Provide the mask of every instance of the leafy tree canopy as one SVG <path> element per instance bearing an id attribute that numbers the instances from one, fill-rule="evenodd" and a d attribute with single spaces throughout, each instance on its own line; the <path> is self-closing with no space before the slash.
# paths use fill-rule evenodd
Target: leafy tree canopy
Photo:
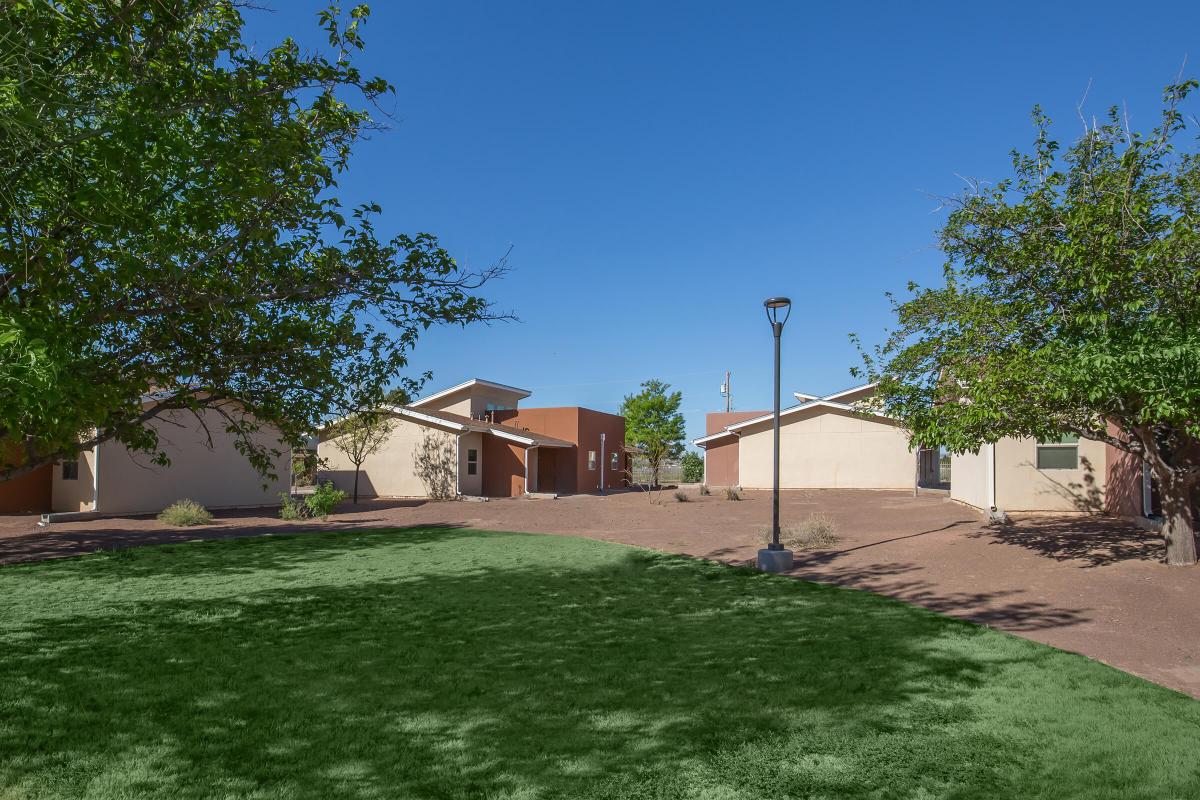
<path id="1" fill-rule="evenodd" d="M 375 127 L 376 102 L 393 91 L 384 79 L 362 75 L 354 63 L 369 10 L 361 5 L 342 16 L 335 7 L 318 17 L 328 39 L 328 52 L 307 54 L 290 38 L 258 54 L 242 40 L 243 18 L 235 0 L 19 0 L 0 7 L 0 439 L 19 443 L 20 455 L 0 464 L 3 479 L 111 438 L 148 452 L 157 452 L 155 430 L 142 424 L 170 409 L 217 409 L 253 464 L 266 473 L 271 456 L 248 436 L 259 423 L 271 423 L 294 445 L 337 407 L 347 385 L 364 388 L 354 407 L 378 402 L 405 365 L 419 334 L 433 324 L 473 322 L 495 316 L 475 290 L 503 270 L 503 264 L 475 273 L 463 270 L 429 233 L 382 238 L 374 222 L 380 208 L 370 203 L 346 210 L 334 193 L 356 143 Z"/>
<path id="2" fill-rule="evenodd" d="M 927 288 L 910 285 L 911 297 L 895 305 L 899 325 L 887 341 L 866 359 L 865 373 L 880 381 L 877 401 L 910 428 L 914 442 L 923 446 L 943 445 L 960 454 L 1005 436 L 1054 437 L 1067 430 L 1146 458 L 1162 491 L 1167 520 L 1168 560 L 1176 564 L 1196 561 L 1188 497 L 1200 480 L 1200 152 L 1181 106 L 1198 84 L 1189 81 L 1168 87 L 1160 124 L 1148 133 L 1132 132 L 1119 108 L 1111 108 L 1104 123 L 1085 124 L 1082 136 L 1064 151 L 1051 135 L 1051 121 L 1037 108 L 1034 112 L 1037 137 L 1031 154 L 1013 153 L 1013 176 L 993 185 L 977 182 L 965 195 L 949 200 L 953 210 L 939 236 L 946 258 L 944 286 Z"/>
<path id="3" fill-rule="evenodd" d="M 657 486 L 661 466 L 666 459 L 679 457 L 684 450 L 685 428 L 683 415 L 679 411 L 682 400 L 681 391 L 669 392 L 670 385 L 653 378 L 641 384 L 642 392 L 624 397 L 620 412 L 625 419 L 626 443 L 639 447 L 650 465 L 652 481 Z"/>

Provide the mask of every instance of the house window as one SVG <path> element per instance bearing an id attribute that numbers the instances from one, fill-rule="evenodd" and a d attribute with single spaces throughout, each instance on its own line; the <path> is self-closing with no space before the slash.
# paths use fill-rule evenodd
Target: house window
<path id="1" fill-rule="evenodd" d="M 589 451 L 588 456 L 588 467 L 589 471 L 594 471 L 597 467 L 597 455 L 596 451 Z"/>
<path id="2" fill-rule="evenodd" d="M 467 475 L 476 475 L 478 467 L 478 451 L 475 449 L 468 449 L 467 458 Z"/>
<path id="3" fill-rule="evenodd" d="M 64 480 L 77 480 L 79 475 L 79 466 L 78 461 L 64 461 L 61 465 L 61 478 Z"/>
<path id="4" fill-rule="evenodd" d="M 615 471 L 619 469 L 619 453 L 615 451 L 610 454 L 610 469 Z"/>
<path id="5" fill-rule="evenodd" d="M 1036 462 L 1038 470 L 1059 469 L 1078 469 L 1078 436 L 1071 434 L 1065 434 L 1055 439 L 1037 443 L 1036 456 Z"/>

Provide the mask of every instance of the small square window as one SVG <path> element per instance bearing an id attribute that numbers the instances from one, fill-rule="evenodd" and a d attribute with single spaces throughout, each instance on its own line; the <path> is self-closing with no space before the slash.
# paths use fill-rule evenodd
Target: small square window
<path id="1" fill-rule="evenodd" d="M 1057 438 L 1038 443 L 1036 450 L 1036 467 L 1040 470 L 1067 469 L 1073 470 L 1078 468 L 1079 463 L 1078 450 L 1078 436 L 1071 434 L 1065 434 Z"/>
<path id="2" fill-rule="evenodd" d="M 588 456 L 588 470 L 592 471 L 596 470 L 597 466 L 597 451 L 589 451 Z"/>
<path id="3" fill-rule="evenodd" d="M 61 463 L 61 476 L 63 480 L 77 480 L 79 476 L 79 466 L 78 461 L 66 461 Z"/>

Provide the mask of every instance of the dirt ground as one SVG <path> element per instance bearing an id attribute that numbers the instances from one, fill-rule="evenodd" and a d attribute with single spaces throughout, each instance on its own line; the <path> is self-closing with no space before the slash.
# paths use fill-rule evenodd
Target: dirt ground
<path id="1" fill-rule="evenodd" d="M 870 590 L 1068 650 L 1078 652 L 1200 698 L 1200 569 L 1163 566 L 1161 539 L 1130 525 L 1095 517 L 1022 516 L 1003 527 L 985 525 L 977 513 L 933 492 L 916 498 L 905 492 L 827 491 L 784 491 L 780 515 L 785 524 L 801 522 L 816 511 L 833 517 L 840 539 L 831 549 L 798 553 L 794 576 Z M 573 496 L 554 500 L 503 499 L 486 502 L 375 501 L 345 508 L 328 520 L 285 523 L 257 510 L 220 514 L 212 527 L 168 530 L 152 518 L 107 519 L 37 528 L 33 517 L 0 517 L 0 563 L 36 560 L 141 544 L 312 530 L 440 525 L 587 536 L 734 563 L 752 562 L 770 518 L 770 493 L 744 492 L 739 502 L 725 500 L 723 493 L 702 497 L 692 488 L 689 502 L 677 503 L 667 491 L 655 505 L 642 493 Z"/>

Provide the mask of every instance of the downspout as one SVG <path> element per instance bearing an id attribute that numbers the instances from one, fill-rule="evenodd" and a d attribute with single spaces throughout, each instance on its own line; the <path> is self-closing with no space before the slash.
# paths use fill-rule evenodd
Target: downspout
<path id="1" fill-rule="evenodd" d="M 988 444 L 988 452 L 985 457 L 988 461 L 988 511 L 996 511 L 996 445 L 995 440 Z"/>
<path id="2" fill-rule="evenodd" d="M 605 483 L 604 479 L 606 462 L 605 457 L 605 446 L 606 434 L 601 431 L 600 438 L 600 449 L 599 472 L 599 493 L 603 496 L 605 489 Z"/>
<path id="3" fill-rule="evenodd" d="M 461 439 L 463 432 L 461 431 L 456 434 L 456 445 L 455 449 L 456 453 L 456 500 L 462 496 L 461 487 L 461 473 L 463 468 L 461 458 Z"/>
<path id="4" fill-rule="evenodd" d="M 528 480 L 529 475 L 528 464 L 528 455 L 531 448 L 524 448 L 523 452 L 524 464 L 524 474 L 523 478 L 524 494 L 529 495 Z"/>
<path id="5" fill-rule="evenodd" d="M 92 511 L 95 512 L 99 511 L 98 504 L 99 497 L 98 488 L 98 476 L 100 459 L 99 458 L 99 449 L 100 445 L 98 442 L 93 449 L 93 462 L 92 466 L 93 480 L 93 498 Z"/>

